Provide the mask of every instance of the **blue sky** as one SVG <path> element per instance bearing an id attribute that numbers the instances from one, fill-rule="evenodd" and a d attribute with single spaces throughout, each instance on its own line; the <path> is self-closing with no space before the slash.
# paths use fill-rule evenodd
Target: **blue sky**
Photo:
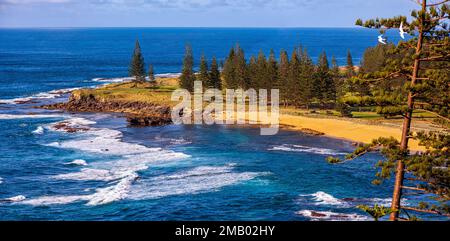
<path id="1" fill-rule="evenodd" d="M 409 16 L 409 11 L 417 6 L 413 0 L 0 0 L 0 27 L 352 27 L 357 18 L 387 17 L 401 14 Z"/>

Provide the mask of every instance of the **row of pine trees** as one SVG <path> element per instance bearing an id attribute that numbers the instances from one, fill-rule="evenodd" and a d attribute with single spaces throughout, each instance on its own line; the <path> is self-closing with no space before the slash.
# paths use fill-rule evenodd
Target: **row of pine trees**
<path id="1" fill-rule="evenodd" d="M 267 58 L 261 50 L 257 56 L 251 56 L 247 62 L 244 51 L 238 44 L 230 50 L 220 69 L 217 60 L 214 56 L 209 67 L 204 54 L 201 58 L 199 72 L 195 73 L 193 69 L 194 65 L 194 59 L 191 46 L 187 46 L 183 63 L 182 73 L 180 79 L 180 87 L 192 91 L 194 82 L 196 80 L 202 81 L 204 87 L 208 88 L 229 89 L 235 89 L 239 88 L 246 89 L 252 88 L 257 89 L 280 89 L 280 98 L 284 105 L 302 106 L 308 108 L 312 103 L 321 106 L 334 106 L 341 89 L 343 88 L 342 77 L 350 77 L 354 75 L 354 70 L 352 58 L 350 52 L 348 52 L 347 61 L 347 71 L 344 76 L 340 71 L 334 55 L 330 66 L 327 55 L 324 51 L 320 56 L 317 64 L 314 64 L 306 49 L 300 47 L 293 50 L 290 57 L 286 51 L 282 50 L 277 60 L 273 49 Z"/>
<path id="2" fill-rule="evenodd" d="M 221 72 L 220 74 L 219 65 L 216 58 L 214 56 L 209 66 L 205 55 L 202 55 L 200 63 L 199 72 L 196 74 L 193 69 L 194 67 L 194 59 L 191 46 L 187 44 L 186 48 L 182 71 L 180 78 L 180 87 L 188 90 L 192 92 L 193 91 L 194 81 L 202 81 L 203 87 L 207 88 L 211 88 L 222 89 Z"/>
<path id="3" fill-rule="evenodd" d="M 337 99 L 347 91 L 343 80 L 353 76 L 355 72 L 350 51 L 348 51 L 346 73 L 342 73 L 337 64 L 336 58 L 332 56 L 331 67 L 325 52 L 321 52 L 316 65 L 312 60 L 306 49 L 301 47 L 295 48 L 289 57 L 287 51 L 282 50 L 277 58 L 273 49 L 267 58 L 262 50 L 257 56 L 250 56 L 248 62 L 242 48 L 238 45 L 232 48 L 227 57 L 220 65 L 214 56 L 209 64 L 204 54 L 201 56 L 199 69 L 198 73 L 194 71 L 194 58 L 191 46 L 187 44 L 184 58 L 182 71 L 179 81 L 180 87 L 193 92 L 194 81 L 201 81 L 204 88 L 233 89 L 276 89 L 280 89 L 280 99 L 285 106 L 289 105 L 309 108 L 312 105 L 322 107 L 335 107 Z M 144 59 L 138 40 L 136 43 L 129 69 L 130 75 L 137 81 L 145 81 L 146 76 Z M 153 66 L 149 65 L 148 74 L 150 82 L 155 80 Z M 359 85 L 354 84 L 352 88 Z"/>

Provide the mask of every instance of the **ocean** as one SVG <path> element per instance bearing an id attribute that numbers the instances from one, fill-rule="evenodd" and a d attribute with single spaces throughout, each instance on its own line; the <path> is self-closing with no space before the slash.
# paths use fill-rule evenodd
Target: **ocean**
<path id="1" fill-rule="evenodd" d="M 128 72 L 128 67 L 135 40 L 139 38 L 146 63 L 154 65 L 155 72 L 161 76 L 180 73 L 185 44 L 192 44 L 197 65 L 201 54 L 223 60 L 233 45 L 239 43 L 248 56 L 263 51 L 268 55 L 272 47 L 277 54 L 282 48 L 289 52 L 301 44 L 315 60 L 322 51 L 326 51 L 330 59 L 333 54 L 341 65 L 345 65 L 347 50 L 351 51 L 355 65 L 359 63 L 365 48 L 376 45 L 378 32 L 359 28 L 338 29 L 314 28 L 265 29 L 211 28 L 70 28 L 66 29 L 0 29 L 0 159 L 0 220 L 371 220 L 367 215 L 354 207 L 361 204 L 371 205 L 375 203 L 389 205 L 392 186 L 391 180 L 379 187 L 370 184 L 376 171 L 374 165 L 381 157 L 377 154 L 371 154 L 352 162 L 336 165 L 327 164 L 325 158 L 329 155 L 343 156 L 353 150 L 350 142 L 324 137 L 314 137 L 283 129 L 276 136 L 259 136 L 259 129 L 242 126 L 204 126 L 176 125 L 142 128 L 130 128 L 121 114 L 77 114 L 37 109 L 32 106 L 66 100 L 71 89 L 84 87 L 93 87 L 105 83 L 123 81 Z M 55 129 L 55 125 L 62 122 L 86 131 L 69 133 Z M 391 41 L 398 41 L 397 33 L 386 34 Z M 405 203 L 418 201 L 405 199 Z"/>

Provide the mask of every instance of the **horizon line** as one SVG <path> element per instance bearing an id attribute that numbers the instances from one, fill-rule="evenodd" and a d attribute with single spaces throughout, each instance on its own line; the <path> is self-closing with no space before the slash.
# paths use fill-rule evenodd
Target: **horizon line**
<path id="1" fill-rule="evenodd" d="M 319 26 L 316 27 L 312 26 L 271 26 L 267 27 L 257 26 L 247 26 L 243 27 L 233 26 L 72 26 L 68 27 L 48 26 L 10 26 L 12 27 L 6 26 L 0 26 L 0 29 L 75 29 L 98 28 L 156 28 L 154 29 L 161 28 L 186 28 L 184 29 L 193 28 L 228 29 L 289 29 L 312 28 L 338 28 L 343 29 L 348 28 L 346 29 L 353 28 L 351 29 L 359 28 L 363 28 L 359 26 L 337 27 L 329 26 L 331 27 Z"/>

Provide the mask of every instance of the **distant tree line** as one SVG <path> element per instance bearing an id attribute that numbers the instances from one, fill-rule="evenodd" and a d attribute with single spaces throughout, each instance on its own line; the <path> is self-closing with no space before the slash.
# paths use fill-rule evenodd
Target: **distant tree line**
<path id="1" fill-rule="evenodd" d="M 338 66 L 335 56 L 331 57 L 331 65 L 324 50 L 315 64 L 305 48 L 299 47 L 294 49 L 289 56 L 286 50 L 281 50 L 277 59 L 274 51 L 270 50 L 268 58 L 262 50 L 255 56 L 246 57 L 243 49 L 238 45 L 231 48 L 227 57 L 219 64 L 217 58 L 213 57 L 210 63 L 202 53 L 198 72 L 194 71 L 194 58 L 191 46 L 186 46 L 182 72 L 179 81 L 180 87 L 193 92 L 194 80 L 202 81 L 204 88 L 231 89 L 241 88 L 246 89 L 280 89 L 280 102 L 285 106 L 308 108 L 336 109 L 342 116 L 351 117 L 354 110 L 370 110 L 387 117 L 402 115 L 406 108 L 405 104 L 408 88 L 408 79 L 396 73 L 397 77 L 392 75 L 389 79 L 377 77 L 377 81 L 368 81 L 364 79 L 373 78 L 375 73 L 379 75 L 384 70 L 398 65 L 407 60 L 407 52 L 397 51 L 395 44 L 380 44 L 366 49 L 359 67 L 355 67 L 351 53 L 347 52 L 346 66 Z M 421 109 L 433 112 L 445 117 L 449 116 L 449 94 L 448 87 L 444 84 L 436 83 L 428 86 L 427 94 L 419 98 L 416 104 Z M 130 72 L 130 76 L 145 77 L 143 58 L 139 56 L 141 50 L 137 41 Z M 149 79 L 154 80 L 153 67 L 149 66 Z M 429 67 L 442 69 L 442 64 L 435 66 L 429 62 Z M 441 75 L 448 76 L 448 71 L 444 71 Z"/>
<path id="2" fill-rule="evenodd" d="M 191 46 L 187 45 L 185 49 L 185 56 L 183 62 L 183 67 L 181 75 L 179 81 L 180 87 L 188 90 L 192 92 L 193 91 L 194 81 L 198 80 L 202 82 L 204 88 L 213 88 L 222 89 L 221 76 L 217 60 L 214 56 L 209 66 L 207 60 L 204 55 L 201 56 L 199 73 L 195 73 L 193 69 L 194 67 L 194 59 Z"/>
<path id="3" fill-rule="evenodd" d="M 355 74 L 352 57 L 348 51 L 348 65 L 347 72 L 340 71 L 335 57 L 332 58 L 331 67 L 325 52 L 321 53 L 317 64 L 314 64 L 306 49 L 301 47 L 295 48 L 289 57 L 285 50 L 281 51 L 278 60 L 273 49 L 267 58 L 262 50 L 257 56 L 252 56 L 247 60 L 245 56 L 244 51 L 238 44 L 230 50 L 220 72 L 217 60 L 214 56 L 209 67 L 205 55 L 201 56 L 199 72 L 195 73 L 193 70 L 194 60 L 191 47 L 187 45 L 183 65 L 182 73 L 180 79 L 180 87 L 193 91 L 193 84 L 195 80 L 203 81 L 203 87 L 223 89 L 235 89 L 239 88 L 246 89 L 252 88 L 257 89 L 271 89 L 275 88 L 280 90 L 280 96 L 282 103 L 286 106 L 292 106 L 309 108 L 310 106 L 325 107 L 331 108 L 335 107 L 342 88 L 342 78 L 346 76 L 350 77 Z"/>

